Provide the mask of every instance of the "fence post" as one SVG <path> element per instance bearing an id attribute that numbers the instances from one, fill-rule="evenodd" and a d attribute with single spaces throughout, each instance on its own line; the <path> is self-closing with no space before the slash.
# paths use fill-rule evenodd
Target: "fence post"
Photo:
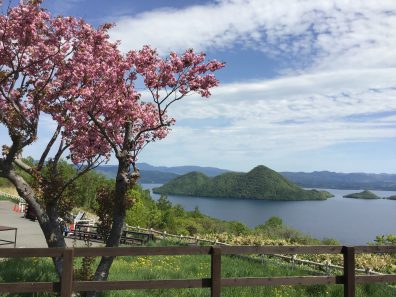
<path id="1" fill-rule="evenodd" d="M 354 247 L 348 247 L 344 246 L 343 248 L 344 264 L 344 297 L 355 297 L 355 284 L 356 286 L 355 279 L 355 251 Z"/>
<path id="2" fill-rule="evenodd" d="M 294 271 L 295 267 L 295 261 L 296 263 L 295 259 L 296 261 L 296 255 L 292 255 L 290 261 L 291 261 L 292 271 Z"/>
<path id="3" fill-rule="evenodd" d="M 61 297 L 70 297 L 72 296 L 73 278 L 73 265 L 74 249 L 70 248 L 65 248 L 63 252 L 63 268 L 61 278 Z"/>
<path id="4" fill-rule="evenodd" d="M 211 297 L 220 297 L 221 291 L 221 248 L 219 247 L 212 247 L 211 250 Z"/>

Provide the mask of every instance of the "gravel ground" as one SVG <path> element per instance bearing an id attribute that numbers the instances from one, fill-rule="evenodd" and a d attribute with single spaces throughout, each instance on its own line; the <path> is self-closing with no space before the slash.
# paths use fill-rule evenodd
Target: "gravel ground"
<path id="1" fill-rule="evenodd" d="M 14 203 L 7 201 L 0 201 L 0 226 L 15 227 L 17 228 L 17 236 L 16 247 L 21 248 L 30 248 L 47 247 L 46 243 L 45 238 L 37 221 L 34 222 L 30 220 L 23 218 L 22 214 L 13 211 Z M 14 240 L 14 231 L 0 231 L 0 240 Z M 73 245 L 80 246 L 84 246 L 84 241 L 75 241 L 71 239 L 67 238 L 66 242 L 69 247 L 72 247 Z M 13 243 L 9 245 L 0 245 L 0 248 L 9 248 L 13 247 Z"/>

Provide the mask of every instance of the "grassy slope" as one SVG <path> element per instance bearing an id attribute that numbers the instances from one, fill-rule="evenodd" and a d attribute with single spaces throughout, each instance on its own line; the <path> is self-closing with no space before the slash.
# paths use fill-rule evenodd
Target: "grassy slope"
<path id="1" fill-rule="evenodd" d="M 3 178 L 0 178 L 0 192 L 7 193 L 13 195 L 18 196 L 17 192 L 15 188 L 12 184 L 12 183 L 7 180 Z"/>
<path id="2" fill-rule="evenodd" d="M 210 276 L 210 256 L 141 256 L 139 257 L 118 257 L 111 269 L 110 280 L 174 279 L 205 278 Z M 234 257 L 222 256 L 222 277 L 252 277 L 275 276 L 309 275 L 313 272 L 297 266 L 293 269 L 289 264 L 265 258 L 263 263 L 250 261 Z M 222 288 L 222 297 L 247 296 L 307 297 L 320 297 L 324 296 L 337 297 L 343 296 L 341 285 L 316 285 L 312 286 L 291 286 Z M 25 281 L 56 281 L 57 277 L 55 275 L 51 259 L 34 259 L 13 259 L 0 262 L 0 282 Z M 106 297 L 126 296 L 145 297 L 151 296 L 172 297 L 179 297 L 184 296 L 193 297 L 210 296 L 209 289 L 159 289 L 155 290 L 113 291 L 104 293 Z M 357 297 L 396 297 L 396 291 L 384 285 L 362 285 L 357 288 Z M 30 294 L 4 294 L 0 296 L 33 296 Z M 41 293 L 37 296 L 55 296 L 48 294 Z M 77 267 L 81 264 L 76 262 Z"/>
<path id="3" fill-rule="evenodd" d="M 17 196 L 18 196 L 18 194 L 15 188 L 10 186 L 2 186 L 4 187 L 0 187 L 0 192 L 2 192 Z"/>
<path id="4" fill-rule="evenodd" d="M 112 268 L 111 275 L 111 279 L 116 280 L 147 279 L 180 279 L 203 278 L 210 277 L 210 256 L 157 256 L 155 257 L 126 257 L 121 260 Z M 261 277 L 292 276 L 313 275 L 312 271 L 296 266 L 293 270 L 289 264 L 269 259 L 264 259 L 263 263 L 253 262 L 239 258 L 227 256 L 222 256 L 222 278 L 235 277 Z M 247 296 L 308 297 L 319 297 L 326 296 L 339 297 L 343 296 L 343 288 L 339 285 L 315 285 L 311 286 L 284 286 L 262 287 L 244 287 L 222 288 L 222 297 Z M 138 297 L 154 296 L 163 297 L 177 297 L 182 296 L 197 297 L 210 296 L 209 289 L 166 289 L 161 290 L 150 290 L 109 292 L 104 296 L 109 297 L 133 296 Z M 392 297 L 396 296 L 396 291 L 393 290 L 383 285 L 363 285 L 357 287 L 357 297 L 381 297 L 383 296 Z"/>

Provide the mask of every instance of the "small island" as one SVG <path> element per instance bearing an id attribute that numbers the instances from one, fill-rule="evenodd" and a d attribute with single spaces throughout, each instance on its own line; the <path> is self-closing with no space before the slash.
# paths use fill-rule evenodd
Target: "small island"
<path id="1" fill-rule="evenodd" d="M 345 198 L 363 199 L 369 199 L 367 200 L 374 199 L 379 199 L 381 198 L 372 192 L 367 190 L 365 190 L 363 191 L 358 193 L 354 193 L 342 196 Z"/>
<path id="2" fill-rule="evenodd" d="M 250 199 L 295 201 L 298 200 L 324 200 L 334 196 L 330 193 L 325 191 L 311 190 L 306 190 L 289 181 L 279 174 L 271 169 L 261 165 L 256 167 L 247 173 L 228 172 L 214 177 L 210 177 L 198 172 L 193 172 L 183 175 L 171 180 L 162 186 L 153 189 L 153 193 L 162 194 L 223 198 L 237 198 Z"/>
<path id="3" fill-rule="evenodd" d="M 392 195 L 392 196 L 387 197 L 384 199 L 392 200 L 396 200 L 396 195 Z"/>

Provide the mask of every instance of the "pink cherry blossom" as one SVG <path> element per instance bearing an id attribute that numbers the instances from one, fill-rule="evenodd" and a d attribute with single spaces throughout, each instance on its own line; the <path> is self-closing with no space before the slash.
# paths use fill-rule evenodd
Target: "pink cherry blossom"
<path id="1" fill-rule="evenodd" d="M 128 189 L 135 184 L 139 175 L 136 166 L 137 158 L 146 145 L 166 137 L 175 123 L 175 119 L 168 115 L 169 107 L 191 93 L 196 93 L 203 97 L 209 97 L 211 89 L 219 84 L 213 73 L 225 65 L 217 61 L 206 61 L 205 53 L 195 53 L 191 48 L 179 55 L 171 51 L 168 57 L 161 57 L 151 46 L 145 46 L 140 50 L 121 54 L 117 43 L 112 43 L 109 39 L 108 31 L 111 25 L 106 24 L 98 28 L 94 28 L 82 20 L 71 17 L 53 17 L 40 5 L 41 1 L 37 0 L 8 9 L 7 14 L 0 16 L 0 123 L 7 128 L 12 141 L 11 147 L 4 146 L 0 163 L 0 174 L 11 180 L 11 169 L 18 176 L 12 180 L 17 189 L 35 210 L 50 246 L 61 246 L 65 244 L 61 235 L 54 239 L 53 234 L 60 233 L 60 227 L 57 218 L 57 205 L 53 202 L 60 202 L 63 191 L 74 179 L 62 185 L 54 184 L 54 193 L 48 193 L 47 200 L 38 201 L 36 195 L 41 195 L 40 189 L 36 191 L 13 169 L 15 164 L 35 179 L 41 188 L 46 188 L 51 182 L 46 183 L 43 165 L 60 134 L 62 138 L 55 156 L 50 163 L 56 178 L 58 163 L 62 154 L 67 153 L 73 163 L 83 165 L 80 173 L 92 169 L 99 159 L 108 158 L 113 153 L 118 160 L 118 171 L 115 186 L 113 222 L 106 246 L 118 246 L 128 204 Z M 37 166 L 31 167 L 21 161 L 20 156 L 23 149 L 37 140 L 38 123 L 42 114 L 50 115 L 58 126 L 43 152 Z M 95 280 L 106 279 L 113 259 L 103 258 L 97 269 Z M 136 81 L 144 81 L 145 92 L 139 93 L 135 87 Z M 62 270 L 60 261 L 57 270 Z M 50 217 L 48 209 L 53 209 Z M 134 170 L 129 173 L 131 164 Z M 151 95 L 143 97 L 147 93 Z"/>
<path id="2" fill-rule="evenodd" d="M 62 126 L 62 138 L 69 148 L 71 160 L 75 163 L 82 163 L 98 155 L 108 158 L 112 151 L 116 156 L 127 155 L 131 163 L 135 163 L 139 153 L 148 143 L 162 139 L 168 134 L 175 120 L 167 115 L 169 106 L 194 91 L 203 97 L 210 97 L 210 89 L 220 84 L 213 73 L 225 65 L 215 60 L 205 62 L 205 54 L 188 49 L 181 56 L 172 51 L 167 58 L 162 58 L 151 46 L 144 46 L 141 50 L 131 51 L 124 55 L 119 51 L 117 43 L 110 42 L 107 30 L 112 26 L 106 25 L 96 29 L 83 21 L 70 17 L 51 17 L 49 13 L 41 7 L 39 1 L 13 7 L 6 15 L 0 16 L 0 34 L 2 38 L 0 46 L 0 120 L 13 134 L 23 138 L 26 146 L 36 140 L 38 122 L 40 114 L 47 113 Z M 151 95 L 145 99 L 135 88 L 135 82 L 140 78 Z"/>

